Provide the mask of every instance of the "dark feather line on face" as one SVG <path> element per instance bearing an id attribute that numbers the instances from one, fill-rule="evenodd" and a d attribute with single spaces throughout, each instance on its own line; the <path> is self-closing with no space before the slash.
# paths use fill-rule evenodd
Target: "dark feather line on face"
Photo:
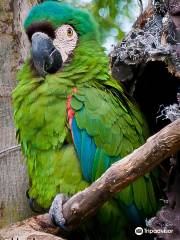
<path id="1" fill-rule="evenodd" d="M 28 36 L 30 42 L 31 40 L 32 35 L 36 32 L 42 32 L 46 34 L 53 39 L 55 38 L 55 30 L 52 25 L 48 22 L 41 22 L 37 23 L 34 23 L 30 25 L 26 31 L 26 32 Z"/>

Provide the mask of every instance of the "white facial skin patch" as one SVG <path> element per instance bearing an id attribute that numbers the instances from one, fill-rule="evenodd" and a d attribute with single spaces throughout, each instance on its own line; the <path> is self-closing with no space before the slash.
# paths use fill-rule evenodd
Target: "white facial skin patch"
<path id="1" fill-rule="evenodd" d="M 63 62 L 67 61 L 68 58 L 71 54 L 75 48 L 77 44 L 78 38 L 78 36 L 75 30 L 70 25 L 66 24 L 64 24 L 56 30 L 55 35 L 56 36 L 53 42 L 53 44 L 56 48 L 61 54 Z"/>

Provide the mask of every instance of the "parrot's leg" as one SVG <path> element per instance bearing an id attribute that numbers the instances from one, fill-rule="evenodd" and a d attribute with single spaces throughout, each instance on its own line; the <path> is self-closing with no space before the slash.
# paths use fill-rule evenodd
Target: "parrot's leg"
<path id="1" fill-rule="evenodd" d="M 65 226 L 66 221 L 63 215 L 63 205 L 69 198 L 66 196 L 62 194 L 58 194 L 54 199 L 49 211 L 50 216 L 51 216 L 53 222 L 58 226 L 62 228 L 66 231 L 68 231 L 68 228 L 66 227 Z"/>

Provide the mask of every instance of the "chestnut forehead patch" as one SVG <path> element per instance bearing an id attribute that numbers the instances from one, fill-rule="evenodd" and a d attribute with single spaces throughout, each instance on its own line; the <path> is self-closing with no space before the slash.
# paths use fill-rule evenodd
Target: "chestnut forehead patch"
<path id="1" fill-rule="evenodd" d="M 30 42 L 31 40 L 32 35 L 36 32 L 42 32 L 46 34 L 53 39 L 55 38 L 55 30 L 52 25 L 48 22 L 41 22 L 37 23 L 34 23 L 29 26 L 26 31 L 26 32 L 28 36 Z"/>

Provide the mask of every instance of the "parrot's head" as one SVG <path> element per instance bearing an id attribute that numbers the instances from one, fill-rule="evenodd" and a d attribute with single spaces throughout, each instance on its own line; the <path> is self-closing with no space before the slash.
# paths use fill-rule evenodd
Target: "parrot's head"
<path id="1" fill-rule="evenodd" d="M 68 63 L 73 57 L 74 52 L 76 48 L 84 43 L 89 42 L 99 42 L 99 33 L 97 25 L 90 14 L 86 11 L 79 8 L 76 8 L 66 3 L 55 1 L 46 1 L 42 3 L 33 7 L 30 12 L 26 19 L 24 24 L 25 30 L 31 43 L 31 48 L 33 64 L 36 70 L 39 75 L 44 76 L 49 73 L 54 73 L 61 70 L 63 65 Z M 85 55 L 89 48 L 84 48 L 84 52 L 82 51 L 80 52 Z"/>

